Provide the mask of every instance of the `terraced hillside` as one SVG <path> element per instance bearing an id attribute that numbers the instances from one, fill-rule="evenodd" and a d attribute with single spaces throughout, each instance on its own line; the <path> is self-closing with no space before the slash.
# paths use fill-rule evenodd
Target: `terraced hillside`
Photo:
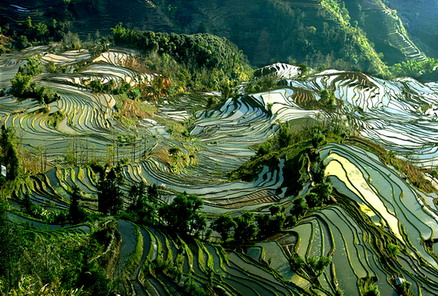
<path id="1" fill-rule="evenodd" d="M 405 24 L 408 31 L 421 49 L 429 55 L 436 58 L 438 56 L 438 52 L 436 48 L 437 33 L 434 27 L 438 18 L 438 3 L 436 0 L 428 1 L 411 1 L 391 0 L 387 2 L 390 7 L 397 10 L 399 15 Z"/>
<path id="2" fill-rule="evenodd" d="M 349 10 L 352 20 L 358 24 L 366 33 L 369 40 L 375 44 L 376 51 L 384 54 L 384 60 L 392 64 L 405 60 L 424 61 L 426 57 L 411 39 L 403 23 L 399 17 L 396 10 L 393 10 L 381 1 L 360 1 L 358 4 L 353 1 L 348 1 L 344 3 Z"/>
<path id="3" fill-rule="evenodd" d="M 134 67 L 132 61 L 141 61 L 139 52 L 115 47 L 93 59 L 87 50 L 53 52 L 49 47 L 38 47 L 0 57 L 1 87 L 9 87 L 9 81 L 28 57 L 65 68 L 65 72 L 41 73 L 33 78 L 36 83 L 57 91 L 61 98 L 48 104 L 40 104 L 31 99 L 19 99 L 7 94 L 0 98 L 0 114 L 5 126 L 15 128 L 20 144 L 30 150 L 34 158 L 45 158 L 50 168 L 46 173 L 32 176 L 16 190 L 18 200 L 29 196 L 32 201 L 49 209 L 66 209 L 70 203 L 72 189 L 76 186 L 84 193 L 81 203 L 90 210 L 97 209 L 98 173 L 93 170 L 91 163 L 114 163 L 122 161 L 123 191 L 128 192 L 131 185 L 141 181 L 158 185 L 162 203 L 170 201 L 179 193 L 195 194 L 205 202 L 202 210 L 211 221 L 223 213 L 238 216 L 246 212 L 267 214 L 271 205 L 282 205 L 286 210 L 296 209 L 295 201 L 315 188 L 314 158 L 320 159 L 323 175 L 334 187 L 329 204 L 311 209 L 277 235 L 246 245 L 235 251 L 224 250 L 218 243 L 219 235 L 213 231 L 210 241 L 175 237 L 152 227 L 142 227 L 126 221 L 116 221 L 122 241 L 112 275 L 120 281 L 118 292 L 135 295 L 184 295 L 181 289 L 190 282 L 201 288 L 234 295 L 334 295 L 342 292 L 346 295 L 360 295 L 367 285 L 375 284 L 383 295 L 395 295 L 400 288 L 396 280 L 400 278 L 407 280 L 414 295 L 436 295 L 438 291 L 438 265 L 437 256 L 438 210 L 433 201 L 436 195 L 419 190 L 393 167 L 386 164 L 374 152 L 382 149 L 367 142 L 377 143 L 393 153 L 425 168 L 436 168 L 438 136 L 437 84 L 421 84 L 411 79 L 387 81 L 360 73 L 331 70 L 296 78 L 291 66 L 275 64 L 283 85 L 267 91 L 247 93 L 243 84 L 236 89 L 234 97 L 223 99 L 216 93 L 187 93 L 165 98 L 159 103 L 136 102 L 149 111 L 137 116 L 133 124 L 123 124 L 119 96 L 94 92 L 90 88 L 96 80 L 103 84 L 113 81 L 113 88 L 123 84 L 148 86 L 161 75 Z M 346 122 L 359 131 L 357 135 L 335 143 L 326 143 L 300 160 L 301 167 L 289 165 L 296 156 L 279 150 L 278 158 L 254 169 L 255 179 L 231 181 L 226 176 L 257 156 L 253 148 L 276 136 L 282 121 L 293 127 L 308 122 L 327 121 L 331 118 Z M 322 110 L 324 95 L 327 91 L 335 95 L 332 105 Z M 289 193 L 297 174 L 304 176 L 298 183 L 297 193 Z M 330 259 L 320 270 L 314 268 L 321 257 Z M 53 124 L 54 113 L 63 114 L 57 124 Z M 125 195 L 125 205 L 131 202 L 131 196 Z"/>
<path id="4" fill-rule="evenodd" d="M 194 33 L 209 33 L 226 37 L 239 46 L 249 58 L 252 64 L 259 66 L 276 61 L 296 60 L 317 68 L 333 67 L 366 71 L 370 73 L 388 74 L 386 63 L 390 65 L 407 60 L 424 60 L 425 56 L 411 39 L 395 10 L 391 10 L 382 0 L 362 0 L 348 1 L 328 0 L 294 1 L 261 0 L 253 1 L 207 1 L 203 0 L 187 1 L 134 1 L 129 6 L 115 0 L 95 1 L 67 1 L 55 0 L 47 1 L 33 0 L 21 1 L 7 0 L 0 9 L 0 25 L 10 24 L 13 30 L 25 30 L 27 18 L 31 17 L 34 23 L 51 21 L 53 19 L 66 21 L 66 25 L 71 24 L 71 30 L 86 38 L 93 36 L 108 35 L 111 29 L 121 22 L 131 28 L 161 32 Z"/>
<path id="5" fill-rule="evenodd" d="M 345 72 L 329 70 L 312 76 L 308 81 L 288 81 L 288 85 L 300 91 L 294 98 L 298 101 L 304 103 L 308 100 L 319 96 L 318 91 L 325 89 L 331 89 L 338 100 L 342 101 L 343 113 L 351 117 L 353 125 L 358 127 L 362 136 L 373 141 L 421 166 L 434 167 L 437 160 L 437 141 L 436 127 L 437 109 L 436 104 L 437 96 L 435 83 L 423 84 L 408 78 L 395 81 L 389 81 L 371 77 L 360 73 Z M 313 96 L 305 95 L 313 92 Z"/>

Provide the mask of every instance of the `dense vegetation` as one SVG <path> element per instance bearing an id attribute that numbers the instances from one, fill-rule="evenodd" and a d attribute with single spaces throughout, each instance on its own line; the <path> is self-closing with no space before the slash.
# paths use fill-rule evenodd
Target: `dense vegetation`
<path id="1" fill-rule="evenodd" d="M 199 30 L 222 35 L 226 27 L 226 36 L 238 45 L 250 58 L 251 62 L 257 65 L 264 64 L 270 61 L 291 59 L 309 64 L 311 67 L 320 69 L 331 67 L 346 69 L 366 70 L 374 73 L 385 74 L 385 67 L 365 36 L 361 29 L 349 23 L 349 12 L 341 2 L 335 1 L 310 1 L 307 5 L 299 2 L 264 1 L 260 0 L 253 3 L 251 10 L 245 10 L 244 3 L 227 1 L 221 4 L 216 4 L 217 9 L 233 9 L 239 13 L 224 15 L 220 23 L 202 21 Z M 203 5 L 200 1 L 174 3 L 170 1 L 163 1 L 163 5 L 171 5 L 173 14 L 180 26 L 185 28 L 190 12 L 201 10 Z M 248 30 L 245 26 L 236 25 L 240 22 L 242 15 L 246 15 L 255 25 Z"/>
<path id="2" fill-rule="evenodd" d="M 433 58 L 426 59 L 428 60 L 418 62 L 412 61 L 405 61 L 401 63 L 398 63 L 392 66 L 390 70 L 396 77 L 411 77 L 420 81 L 425 82 L 430 82 L 438 80 L 438 60 Z"/>
<path id="3" fill-rule="evenodd" d="M 39 22 L 34 22 L 29 15 L 24 23 L 10 24 L 6 24 L 0 27 L 0 34 L 4 39 L 4 43 L 0 45 L 0 53 L 6 52 L 14 48 L 21 49 L 34 45 L 45 44 L 52 41 L 61 41 L 64 37 L 66 44 L 69 43 L 72 45 L 79 46 L 80 42 L 78 37 L 73 35 L 69 30 L 70 23 L 67 21 L 57 21 L 55 18 L 50 21 Z"/>
<path id="4" fill-rule="evenodd" d="M 147 55 L 152 56 L 157 53 L 161 61 L 153 63 L 152 70 L 157 70 L 167 76 L 177 80 L 181 87 L 213 89 L 228 88 L 234 86 L 240 81 L 248 80 L 251 71 L 246 61 L 242 52 L 234 45 L 224 38 L 208 34 L 201 34 L 187 35 L 183 34 L 146 32 L 132 30 L 125 28 L 122 24 L 118 24 L 112 31 L 115 44 L 141 49 Z"/>
<path id="5" fill-rule="evenodd" d="M 16 75 L 11 81 L 11 94 L 17 97 L 22 98 L 33 98 L 37 100 L 40 104 L 46 104 L 46 105 L 59 99 L 60 97 L 54 90 L 47 88 L 43 86 L 37 86 L 35 82 L 32 81 L 33 77 L 41 73 L 41 67 L 39 63 L 34 59 L 28 58 L 26 64 L 22 67 L 20 67 Z"/>
<path id="6" fill-rule="evenodd" d="M 133 10 L 129 10 L 120 3 L 104 1 L 98 5 L 92 1 L 86 2 L 52 0 L 52 6 L 34 8 L 42 13 L 50 22 L 40 18 L 18 19 L 11 26 L 3 25 L 0 36 L 5 36 L 0 43 L 3 48 L 9 43 L 21 48 L 54 40 L 62 40 L 67 47 L 76 48 L 81 44 L 78 35 L 69 31 L 82 33 L 83 39 L 100 36 L 102 32 L 108 34 L 118 22 L 123 22 L 130 28 L 163 32 L 194 33 L 209 33 L 225 37 L 238 45 L 249 58 L 252 64 L 259 66 L 274 61 L 294 61 L 307 64 L 316 69 L 334 68 L 359 70 L 382 75 L 389 75 L 386 64 L 391 65 L 411 58 L 411 49 L 418 52 L 419 57 L 424 56 L 410 39 L 397 13 L 380 0 L 373 0 L 365 4 L 354 1 L 316 0 L 305 3 L 298 1 L 256 0 L 249 9 L 244 1 L 235 1 L 207 2 L 199 0 L 189 2 L 161 0 L 151 6 L 147 3 L 132 3 Z M 195 55 L 199 49 L 200 59 L 204 59 L 203 49 L 193 47 Z M 7 11 L 15 14 L 14 7 L 8 7 Z M 214 62 L 215 58 L 200 62 Z M 217 45 L 217 40 L 208 40 Z M 161 44 L 164 51 L 170 50 Z M 112 17 L 107 21 L 107 14 Z"/>

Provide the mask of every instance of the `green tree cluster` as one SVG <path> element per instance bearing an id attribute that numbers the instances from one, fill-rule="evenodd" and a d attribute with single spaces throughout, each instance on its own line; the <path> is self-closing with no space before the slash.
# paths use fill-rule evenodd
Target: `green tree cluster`
<path id="1" fill-rule="evenodd" d="M 269 208 L 271 214 L 260 214 L 256 216 L 256 219 L 258 227 L 258 237 L 261 238 L 267 237 L 278 233 L 282 230 L 286 220 L 286 217 L 283 212 L 284 211 L 283 207 L 278 206 L 274 205 Z"/>
<path id="2" fill-rule="evenodd" d="M 62 235 L 56 235 L 50 230 L 38 230 L 14 224 L 4 227 L 2 222 L 0 229 L 0 236 L 3 235 L 3 231 L 13 226 L 14 232 L 8 232 L 4 238 L 7 244 L 0 244 L 0 253 L 3 247 L 8 247 L 8 253 L 2 253 L 0 259 L 4 261 L 0 266 L 0 281 L 7 278 L 1 291 L 10 293 L 4 295 L 97 295 L 106 296 L 110 291 L 112 281 L 107 277 L 103 262 L 95 260 L 104 250 L 104 245 L 109 245 L 109 240 L 114 234 L 114 230 L 102 229 L 90 235 L 74 235 L 67 232 Z M 7 270 L 6 274 L 1 273 L 2 267 Z"/>
<path id="3" fill-rule="evenodd" d="M 58 41 L 62 39 L 65 34 L 69 31 L 70 23 L 65 16 L 59 14 L 59 20 L 53 19 L 48 21 L 40 22 L 36 22 L 29 16 L 25 22 L 18 23 L 14 23 L 0 27 L 0 33 L 8 37 L 10 42 L 15 49 L 22 49 L 30 46 L 42 44 L 46 44 L 52 41 Z"/>
<path id="4" fill-rule="evenodd" d="M 141 98 L 152 97 L 156 98 L 161 94 L 164 88 L 164 85 L 159 86 L 161 80 L 161 85 L 164 77 L 159 76 L 155 76 L 151 83 L 152 84 L 142 84 L 133 86 L 125 82 L 118 85 L 112 79 L 105 83 L 103 83 L 99 80 L 93 80 L 88 84 L 88 88 L 98 93 L 106 93 L 116 95 L 124 95 L 130 99 L 134 100 Z"/>
<path id="5" fill-rule="evenodd" d="M 161 206 L 158 211 L 160 218 L 163 222 L 163 225 L 173 232 L 182 235 L 193 235 L 197 236 L 206 230 L 207 220 L 204 214 L 200 213 L 203 203 L 202 199 L 194 195 L 180 194 L 173 199 L 172 203 Z"/>
<path id="6" fill-rule="evenodd" d="M 427 60 L 421 61 L 408 60 L 401 63 L 398 63 L 390 67 L 392 74 L 398 77 L 411 77 L 423 82 L 437 81 L 438 77 L 438 59 L 428 58 Z"/>
<path id="7" fill-rule="evenodd" d="M 125 214 L 129 219 L 141 224 L 153 226 L 157 225 L 158 211 L 159 203 L 159 196 L 157 186 L 154 184 L 147 186 L 145 182 L 141 181 L 143 182 L 133 184 L 130 189 L 128 195 L 132 201 L 130 205 L 129 205 Z"/>
<path id="8" fill-rule="evenodd" d="M 68 217 L 68 219 L 71 223 L 76 224 L 83 221 L 86 217 L 86 213 L 84 209 L 80 206 L 80 201 L 83 197 L 83 192 L 78 188 L 80 187 L 74 186 L 73 191 L 70 198 L 71 200 L 69 208 Z"/>
<path id="9" fill-rule="evenodd" d="M 317 276 L 321 275 L 326 267 L 331 263 L 331 259 L 329 257 L 323 256 L 318 257 L 314 256 L 307 258 L 307 263 L 310 269 L 311 270 L 312 270 L 315 276 Z"/>
<path id="10" fill-rule="evenodd" d="M 238 243 L 247 243 L 257 238 L 262 238 L 279 233 L 283 228 L 286 221 L 286 217 L 284 214 L 284 208 L 279 206 L 271 206 L 269 209 L 271 214 L 255 214 L 248 212 L 238 216 L 232 217 L 226 214 L 221 215 L 211 223 L 211 228 L 220 234 L 223 242 L 226 243 L 230 235 L 234 233 L 234 241 Z"/>
<path id="11" fill-rule="evenodd" d="M 39 62 L 32 58 L 28 58 L 25 65 L 20 67 L 17 73 L 11 81 L 11 94 L 17 97 L 22 98 L 33 98 L 37 100 L 40 104 L 48 104 L 57 100 L 60 99 L 60 95 L 53 90 L 42 86 L 37 86 L 31 79 L 42 72 Z"/>
<path id="12" fill-rule="evenodd" d="M 170 33 L 158 33 L 147 31 L 137 31 L 124 28 L 122 24 L 118 24 L 115 28 L 112 29 L 115 43 L 132 46 L 145 51 L 146 53 L 157 52 L 161 54 L 166 53 L 173 57 L 179 62 L 200 68 L 215 69 L 222 69 L 237 77 L 242 74 L 246 74 L 243 72 L 235 72 L 240 70 L 243 71 L 242 67 L 246 67 L 243 55 L 237 48 L 237 47 L 224 38 L 209 34 L 195 34 L 191 35 Z"/>
<path id="13" fill-rule="evenodd" d="M 236 221 L 230 216 L 226 214 L 223 214 L 213 221 L 211 226 L 213 230 L 217 232 L 221 235 L 223 242 L 226 242 L 230 234 L 230 231 L 236 227 L 237 225 Z"/>
<path id="14" fill-rule="evenodd" d="M 9 287 L 14 286 L 18 281 L 19 273 L 15 266 L 21 256 L 23 252 L 23 240 L 20 234 L 19 228 L 14 224 L 10 222 L 7 216 L 6 204 L 0 198 L 0 290 L 3 291 L 4 288 L 7 292 L 6 287 Z M 1 279 L 4 279 L 7 286 L 2 288 Z"/>
<path id="15" fill-rule="evenodd" d="M 245 243 L 249 242 L 255 238 L 257 234 L 258 228 L 255 220 L 255 216 L 254 214 L 249 212 L 245 212 L 245 213 L 235 218 L 236 224 L 237 224 L 234 231 L 234 237 L 235 241 L 241 243 Z"/>
<path id="16" fill-rule="evenodd" d="M 247 80 L 252 71 L 246 61 L 241 51 L 227 39 L 209 34 L 193 34 L 193 35 L 144 31 L 138 31 L 125 28 L 122 24 L 118 24 L 112 31 L 115 44 L 133 47 L 143 50 L 146 54 L 151 55 L 158 54 L 163 59 L 165 64 L 171 64 L 170 59 L 184 66 L 183 72 L 185 77 L 178 76 L 178 74 L 172 75 L 182 80 L 186 80 L 189 82 L 188 87 L 195 88 L 218 88 L 226 82 L 223 81 L 236 81 Z M 181 70 L 173 68 L 166 71 L 172 71 Z"/>
<path id="17" fill-rule="evenodd" d="M 321 105 L 327 108 L 331 109 L 335 105 L 336 99 L 334 93 L 334 91 L 329 89 L 323 89 L 320 91 L 320 95 Z"/>

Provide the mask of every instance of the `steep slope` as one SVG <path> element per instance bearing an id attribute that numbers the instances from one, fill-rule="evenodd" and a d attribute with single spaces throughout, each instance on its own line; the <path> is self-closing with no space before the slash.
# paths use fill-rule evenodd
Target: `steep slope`
<path id="1" fill-rule="evenodd" d="M 376 51 L 383 54 L 383 60 L 390 64 L 397 63 L 407 59 L 417 61 L 422 61 L 427 57 L 420 51 L 414 42 L 410 39 L 403 23 L 395 10 L 391 9 L 380 0 L 371 1 L 367 0 L 361 0 L 359 1 L 344 1 L 345 5 L 348 9 L 353 21 L 365 32 L 369 40 L 374 43 L 374 47 Z"/>
<path id="2" fill-rule="evenodd" d="M 386 0 L 387 4 L 392 8 L 397 10 L 407 29 L 413 39 L 420 48 L 429 55 L 438 58 L 438 53 L 437 41 L 438 39 L 438 32 L 436 29 L 438 21 L 438 0 Z"/>
<path id="3" fill-rule="evenodd" d="M 84 0 L 72 1 L 50 0 L 52 1 L 29 0 L 23 1 L 7 0 L 0 9 L 0 25 L 10 24 L 13 29 L 21 30 L 19 24 L 25 23 L 29 15 L 34 21 L 69 20 L 72 25 L 71 29 L 84 37 L 104 34 L 108 34 L 117 23 L 122 22 L 129 27 L 145 30 L 184 33 L 206 32 L 226 37 L 236 44 L 249 58 L 253 65 L 262 65 L 275 61 L 295 60 L 319 69 L 330 67 L 367 71 L 371 73 L 386 74 L 387 70 L 384 62 L 391 64 L 408 59 L 422 59 L 423 55 L 407 35 L 402 23 L 395 13 L 386 7 L 382 0 L 356 0 L 352 1 L 328 0 L 294 1 L 272 0 L 208 1 L 204 0 L 182 1 L 159 0 L 151 1 L 132 1 L 128 4 L 119 1 L 109 0 L 88 1 Z M 378 53 L 383 53 L 383 58 Z"/>

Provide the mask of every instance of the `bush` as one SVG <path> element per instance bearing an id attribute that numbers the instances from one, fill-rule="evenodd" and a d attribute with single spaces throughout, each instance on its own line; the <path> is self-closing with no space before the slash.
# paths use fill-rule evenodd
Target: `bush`
<path id="1" fill-rule="evenodd" d="M 19 67 L 19 68 L 18 72 L 23 74 L 24 75 L 35 76 L 41 73 L 41 71 L 40 62 L 36 60 L 33 58 L 27 58 L 27 63 L 24 65 Z"/>
<path id="2" fill-rule="evenodd" d="M 12 95 L 13 95 L 20 98 L 28 96 L 35 86 L 35 85 L 32 81 L 31 83 L 32 76 L 28 75 L 24 75 L 20 72 L 19 71 L 11 81 L 12 86 L 11 91 Z"/>

